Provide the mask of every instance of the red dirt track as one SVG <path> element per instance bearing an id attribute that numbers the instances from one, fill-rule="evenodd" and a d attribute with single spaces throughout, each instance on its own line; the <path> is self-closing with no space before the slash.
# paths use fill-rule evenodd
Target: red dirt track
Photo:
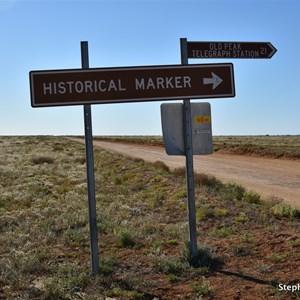
<path id="1" fill-rule="evenodd" d="M 296 160 L 275 159 L 237 155 L 215 153 L 211 155 L 201 156 L 194 156 L 194 170 L 198 173 L 209 173 L 226 182 L 231 181 L 242 184 L 247 188 L 258 192 L 267 197 L 275 196 L 281 198 L 287 203 L 295 206 L 300 207 L 300 161 Z M 151 146 L 136 144 L 127 144 L 99 141 L 94 141 L 94 147 L 103 149 L 121 154 L 128 157 L 141 158 L 148 162 L 162 161 L 171 168 L 176 168 L 185 166 L 185 156 L 170 156 L 166 154 L 163 147 Z M 84 143 L 84 140 L 79 138 L 69 138 L 72 140 Z"/>

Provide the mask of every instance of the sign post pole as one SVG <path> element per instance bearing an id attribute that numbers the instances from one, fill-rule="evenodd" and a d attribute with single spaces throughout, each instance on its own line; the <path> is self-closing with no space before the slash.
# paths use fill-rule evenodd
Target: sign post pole
<path id="1" fill-rule="evenodd" d="M 198 262 L 198 249 L 197 244 L 196 221 L 195 196 L 194 183 L 193 153 L 192 138 L 191 112 L 190 98 L 183 101 L 183 115 L 184 137 L 184 141 L 186 161 L 186 177 L 187 183 L 188 205 L 189 233 L 189 238 L 190 256 L 192 266 L 197 266 Z M 188 65 L 187 46 L 187 38 L 180 38 L 181 54 L 181 65 Z"/>
<path id="2" fill-rule="evenodd" d="M 90 233 L 91 253 L 92 267 L 92 271 L 93 275 L 99 274 L 99 267 L 98 244 L 97 222 L 96 215 L 96 208 L 95 189 L 94 166 L 93 147 L 92 124 L 91 109 L 91 105 L 84 105 L 84 113 L 85 135 L 86 155 L 87 175 L 88 195 L 89 215 Z M 88 42 L 83 41 L 85 42 L 81 42 L 81 56 L 82 68 L 85 69 L 89 68 Z"/>

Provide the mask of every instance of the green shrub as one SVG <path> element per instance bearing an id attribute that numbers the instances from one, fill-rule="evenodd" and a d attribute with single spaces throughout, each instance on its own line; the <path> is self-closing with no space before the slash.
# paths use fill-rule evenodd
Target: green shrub
<path id="1" fill-rule="evenodd" d="M 215 216 L 215 212 L 213 206 L 209 204 L 204 204 L 197 208 L 196 214 L 196 218 L 201 221 L 216 217 Z"/>
<path id="2" fill-rule="evenodd" d="M 212 188 L 219 188 L 222 186 L 222 182 L 214 176 L 209 174 L 203 173 L 196 173 L 194 174 L 194 178 L 195 184 L 196 184 L 209 187 Z"/>
<path id="3" fill-rule="evenodd" d="M 193 261 L 192 258 L 190 250 L 190 243 L 185 241 L 185 245 L 182 251 L 181 258 L 183 262 L 186 262 L 191 266 L 203 268 L 205 267 L 209 268 L 215 265 L 220 263 L 220 261 L 216 258 L 214 256 L 212 248 L 206 245 L 202 245 L 198 246 L 197 261 Z"/>
<path id="4" fill-rule="evenodd" d="M 186 173 L 185 167 L 179 167 L 181 168 L 176 168 L 173 170 L 173 174 L 176 176 L 180 177 L 184 177 Z"/>
<path id="5" fill-rule="evenodd" d="M 178 245 L 179 244 L 177 240 L 173 239 L 171 239 L 167 241 L 167 244 L 170 245 Z"/>
<path id="6" fill-rule="evenodd" d="M 170 274 L 168 277 L 168 281 L 171 283 L 175 283 L 179 281 L 181 279 L 179 277 L 173 274 Z"/>
<path id="7" fill-rule="evenodd" d="M 32 163 L 37 164 L 46 164 L 44 163 L 50 164 L 54 163 L 54 159 L 51 157 L 44 156 L 41 156 L 37 157 L 33 157 L 31 160 Z"/>
<path id="8" fill-rule="evenodd" d="M 132 248 L 136 246 L 137 244 L 137 243 L 134 238 L 132 234 L 127 230 L 122 230 L 118 233 L 117 238 L 117 246 L 127 248 Z"/>
<path id="9" fill-rule="evenodd" d="M 273 253 L 271 254 L 266 257 L 267 259 L 268 260 L 274 263 L 281 263 L 285 262 L 290 255 L 289 253 Z"/>
<path id="10" fill-rule="evenodd" d="M 82 156 L 83 157 L 76 157 L 74 161 L 76 162 L 74 163 L 85 164 L 86 162 L 86 158 Z"/>
<path id="11" fill-rule="evenodd" d="M 193 288 L 194 293 L 196 293 L 199 298 L 196 299 L 202 299 L 202 297 L 209 296 L 213 295 L 212 294 L 212 288 L 209 282 L 207 281 L 203 281 L 203 282 L 197 285 L 194 285 Z"/>
<path id="12" fill-rule="evenodd" d="M 247 247 L 240 246 L 236 246 L 233 248 L 233 252 L 235 256 L 241 257 L 248 256 L 252 254 L 252 249 Z"/>
<path id="13" fill-rule="evenodd" d="M 157 168 L 162 169 L 162 170 L 168 172 L 169 174 L 170 170 L 170 169 L 164 162 L 160 161 L 156 161 L 152 164 Z"/>
<path id="14" fill-rule="evenodd" d="M 52 277 L 47 279 L 44 286 L 47 299 L 70 299 L 74 291 L 79 291 L 83 289 L 88 283 L 90 279 L 90 275 L 85 271 L 79 270 L 78 266 L 68 263 L 59 266 L 56 272 Z"/>
<path id="15" fill-rule="evenodd" d="M 261 203 L 261 199 L 260 194 L 254 191 L 249 191 L 244 194 L 243 201 L 244 201 L 251 204 L 259 204 Z"/>
<path id="16" fill-rule="evenodd" d="M 13 268 L 17 268 L 20 272 L 27 273 L 27 274 L 38 270 L 39 262 L 40 264 L 37 254 L 33 251 L 29 251 L 25 252 L 21 251 L 13 250 L 10 256 Z"/>
<path id="17" fill-rule="evenodd" d="M 293 239 L 295 240 L 291 240 L 290 239 L 289 244 L 291 247 L 296 247 L 300 246 L 300 239 Z"/>
<path id="18" fill-rule="evenodd" d="M 174 194 L 174 198 L 178 200 L 184 199 L 187 198 L 187 193 L 186 189 L 178 189 L 180 190 L 176 190 Z"/>
<path id="19" fill-rule="evenodd" d="M 270 209 L 272 214 L 278 217 L 296 218 L 300 218 L 300 209 L 293 207 L 287 204 L 280 203 L 275 205 Z"/>
<path id="20" fill-rule="evenodd" d="M 165 274 L 169 274 L 178 275 L 182 273 L 188 266 L 187 264 L 179 259 L 170 257 L 165 257 L 159 261 L 157 266 L 159 271 Z"/>
<path id="21" fill-rule="evenodd" d="M 239 215 L 234 218 L 235 221 L 241 222 L 243 223 L 249 221 L 249 219 L 245 213 L 243 212 L 242 211 Z"/>
<path id="22" fill-rule="evenodd" d="M 209 267 L 213 262 L 214 261 L 212 248 L 206 245 L 200 245 L 198 248 L 198 257 L 199 263 L 198 267 Z"/>
<path id="23" fill-rule="evenodd" d="M 165 198 L 164 192 L 161 190 L 157 190 L 156 192 L 155 190 L 153 197 L 149 200 L 149 204 L 151 208 L 155 208 L 161 205 L 162 205 L 163 201 Z"/>
<path id="24" fill-rule="evenodd" d="M 231 182 L 226 185 L 226 192 L 229 194 L 231 199 L 238 200 L 242 200 L 246 191 L 245 187 L 239 184 L 232 182 Z"/>
<path id="25" fill-rule="evenodd" d="M 201 221 L 213 218 L 218 218 L 226 216 L 230 213 L 229 212 L 227 209 L 222 209 L 214 208 L 213 205 L 209 204 L 204 204 L 197 208 L 196 215 L 197 219 Z"/>
<path id="26" fill-rule="evenodd" d="M 216 217 L 220 217 L 227 216 L 229 213 L 230 212 L 226 209 L 215 209 L 214 214 Z"/>
<path id="27" fill-rule="evenodd" d="M 105 293 L 106 296 L 111 297 L 113 297 L 114 300 L 116 296 L 119 299 L 123 299 L 140 300 L 145 299 L 144 294 L 137 291 L 125 290 L 120 287 L 115 287 Z M 101 297 L 100 299 L 102 299 Z M 108 298 L 110 299 L 112 298 Z"/>
<path id="28" fill-rule="evenodd" d="M 221 226 L 223 227 L 217 228 L 215 227 L 212 231 L 212 233 L 211 231 L 212 236 L 220 238 L 225 238 L 227 237 L 235 234 L 235 232 L 234 228 L 226 226 Z"/>
<path id="29" fill-rule="evenodd" d="M 100 274 L 107 276 L 105 275 L 107 275 L 111 274 L 114 270 L 116 266 L 116 260 L 115 258 L 107 257 L 102 257 L 100 260 L 100 266 L 99 264 Z"/>

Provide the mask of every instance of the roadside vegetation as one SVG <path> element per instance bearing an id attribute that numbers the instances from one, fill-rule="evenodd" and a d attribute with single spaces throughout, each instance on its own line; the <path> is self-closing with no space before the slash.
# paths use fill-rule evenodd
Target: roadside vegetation
<path id="1" fill-rule="evenodd" d="M 214 152 L 226 153 L 242 155 L 248 155 L 275 158 L 300 159 L 300 135 L 288 135 L 280 136 L 263 135 L 259 136 L 213 136 L 213 142 Z M 145 144 L 150 145 L 163 146 L 163 140 L 161 136 L 100 136 L 95 138 L 97 139 L 117 142 L 134 143 Z"/>
<path id="2" fill-rule="evenodd" d="M 98 230 L 99 234 L 100 274 L 94 278 L 91 274 L 87 194 L 84 146 L 60 137 L 32 137 L 0 137 L 0 299 L 161 299 L 250 299 L 254 296 L 258 299 L 297 299 L 300 295 L 286 291 L 279 291 L 278 284 L 299 284 L 300 238 L 299 234 L 300 220 L 300 209 L 286 205 L 279 198 L 262 199 L 259 194 L 233 182 L 225 184 L 210 174 L 195 174 L 199 263 L 197 268 L 191 268 L 188 242 L 187 203 L 184 168 L 171 170 L 161 162 L 147 163 L 140 159 L 130 159 L 101 150 L 95 150 L 95 169 Z"/>
<path id="3" fill-rule="evenodd" d="M 214 137 L 214 151 L 219 151 L 231 153 L 235 154 L 264 156 L 265 157 L 277 158 L 300 159 L 300 135 L 292 135 L 276 136 L 267 135 L 263 136 L 220 136 Z"/>

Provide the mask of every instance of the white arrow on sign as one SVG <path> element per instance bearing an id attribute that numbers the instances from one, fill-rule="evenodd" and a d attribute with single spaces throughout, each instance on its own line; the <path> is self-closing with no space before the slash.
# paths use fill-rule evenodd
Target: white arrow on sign
<path id="1" fill-rule="evenodd" d="M 203 78 L 203 83 L 204 85 L 211 84 L 213 85 L 213 90 L 220 84 L 222 83 L 223 79 L 222 79 L 214 73 L 212 71 L 211 73 L 212 77 L 210 78 Z"/>

